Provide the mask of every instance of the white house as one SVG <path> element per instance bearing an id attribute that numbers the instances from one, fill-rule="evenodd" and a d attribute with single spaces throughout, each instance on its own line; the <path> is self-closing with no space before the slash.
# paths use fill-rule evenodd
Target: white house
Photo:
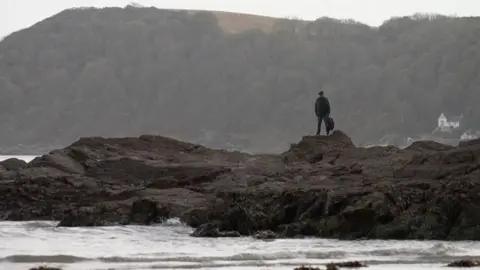
<path id="1" fill-rule="evenodd" d="M 478 139 L 480 134 L 480 132 L 473 132 L 470 130 L 468 130 L 462 134 L 460 138 L 460 140 L 464 141 Z"/>
<path id="2" fill-rule="evenodd" d="M 439 117 L 438 118 L 438 125 L 437 129 L 439 129 L 442 131 L 450 131 L 453 129 L 459 128 L 460 126 L 461 119 L 463 118 L 463 115 L 457 116 L 448 116 L 444 113 L 441 113 Z"/>

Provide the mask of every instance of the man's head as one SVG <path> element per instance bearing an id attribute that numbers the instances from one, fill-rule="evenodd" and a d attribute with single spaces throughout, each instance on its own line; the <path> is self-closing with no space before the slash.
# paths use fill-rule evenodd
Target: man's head
<path id="1" fill-rule="evenodd" d="M 319 94 L 319 96 L 324 96 L 324 92 L 322 91 L 320 91 Z"/>

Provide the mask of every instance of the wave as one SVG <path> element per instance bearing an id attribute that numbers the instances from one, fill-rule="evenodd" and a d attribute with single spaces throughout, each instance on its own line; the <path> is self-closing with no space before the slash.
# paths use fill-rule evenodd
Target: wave
<path id="1" fill-rule="evenodd" d="M 48 228 L 56 228 L 56 227 L 60 221 L 52 221 L 35 220 L 31 221 L 0 221 L 4 226 L 13 226 L 17 227 L 19 225 L 24 228 L 30 229 L 34 229 L 39 228 L 39 229 Z M 154 226 L 177 227 L 190 227 L 182 222 L 180 218 L 174 217 L 175 218 L 170 218 L 160 223 L 153 225 Z M 69 229 L 79 228 L 84 229 L 98 229 L 102 228 L 107 229 L 115 228 L 116 229 L 120 228 L 139 227 L 138 225 L 121 225 L 117 226 L 110 226 L 88 227 L 73 227 Z M 147 228 L 152 226 L 139 226 L 141 227 L 145 227 Z"/>
<path id="2" fill-rule="evenodd" d="M 0 262 L 21 263 L 75 263 L 87 261 L 92 260 L 88 258 L 66 255 L 11 255 L 0 259 Z"/>
<path id="3" fill-rule="evenodd" d="M 179 219 L 181 218 L 169 218 L 158 225 L 165 226 L 174 227 L 178 226 L 185 227 L 190 227 L 184 223 Z"/>
<path id="4" fill-rule="evenodd" d="M 380 249 L 368 251 L 364 251 L 358 252 L 364 255 L 383 256 L 443 256 L 447 256 L 450 254 L 462 252 L 469 252 L 467 250 L 444 243 L 437 243 L 428 249 L 422 248 L 394 248 Z"/>
<path id="5" fill-rule="evenodd" d="M 396 253 L 395 256 L 379 256 L 379 254 L 391 254 L 390 251 L 383 253 L 379 251 L 369 252 L 361 252 L 350 254 L 341 251 L 323 252 L 288 252 L 274 252 L 269 254 L 247 253 L 242 253 L 229 256 L 191 256 L 187 255 L 181 256 L 170 256 L 173 254 L 159 254 L 155 257 L 121 257 L 117 256 L 113 257 L 103 257 L 93 258 L 65 255 L 13 255 L 2 258 L 0 258 L 0 262 L 21 263 L 59 263 L 70 264 L 82 262 L 93 261 L 105 263 L 160 263 L 164 262 L 189 263 L 199 263 L 201 264 L 219 262 L 228 262 L 236 264 L 246 262 L 272 263 L 284 260 L 291 260 L 295 261 L 299 260 L 312 261 L 334 262 L 350 260 L 360 260 L 368 264 L 376 265 L 379 264 L 405 264 L 436 263 L 447 263 L 455 260 L 466 259 L 474 259 L 474 256 L 462 255 L 450 255 L 429 253 L 425 252 L 416 256 L 412 256 L 411 252 L 405 253 Z M 406 255 L 408 258 L 402 257 Z"/>

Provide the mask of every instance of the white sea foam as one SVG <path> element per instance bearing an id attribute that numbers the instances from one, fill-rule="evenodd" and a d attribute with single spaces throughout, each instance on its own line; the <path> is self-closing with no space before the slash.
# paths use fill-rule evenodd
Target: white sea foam
<path id="1" fill-rule="evenodd" d="M 44 265 L 59 266 L 66 270 L 123 269 L 292 269 L 300 264 L 320 265 L 335 261 L 358 260 L 363 261 L 378 269 L 443 269 L 442 265 L 456 259 L 480 256 L 480 243 L 472 242 L 400 241 L 346 241 L 319 239 L 284 239 L 272 241 L 263 241 L 247 237 L 214 239 L 208 238 L 195 238 L 188 236 L 192 229 L 184 225 L 176 218 L 155 226 L 138 226 L 79 228 L 56 228 L 56 222 L 0 222 L 0 269 L 23 270 L 33 266 Z"/>

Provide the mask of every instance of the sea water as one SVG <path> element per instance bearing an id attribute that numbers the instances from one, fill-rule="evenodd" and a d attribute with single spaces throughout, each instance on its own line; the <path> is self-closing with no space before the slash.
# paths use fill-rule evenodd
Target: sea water
<path id="1" fill-rule="evenodd" d="M 454 260 L 480 255 L 480 244 L 476 242 L 403 241 L 345 241 L 326 239 L 296 239 L 258 240 L 250 237 L 234 238 L 196 238 L 189 236 L 193 229 L 182 224 L 175 218 L 163 224 L 152 226 L 131 226 L 80 228 L 56 228 L 57 222 L 34 221 L 28 222 L 0 222 L 0 269 L 25 270 L 34 266 L 45 265 L 74 270 L 143 269 L 291 269 L 301 265 L 321 266 L 327 263 L 356 260 L 369 264 L 371 269 L 443 269 L 446 264 Z"/>

